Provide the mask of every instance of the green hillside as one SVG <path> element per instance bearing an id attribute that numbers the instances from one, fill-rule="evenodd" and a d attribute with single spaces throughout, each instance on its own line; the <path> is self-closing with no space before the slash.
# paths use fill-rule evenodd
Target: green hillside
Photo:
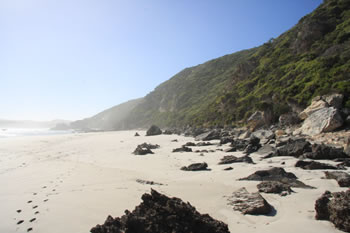
<path id="1" fill-rule="evenodd" d="M 290 111 L 289 103 L 294 103 L 301 106 L 306 106 L 314 96 L 334 92 L 340 92 L 345 94 L 346 105 L 350 107 L 349 95 L 350 87 L 350 0 L 327 0 L 312 13 L 302 18 L 297 25 L 277 38 L 269 41 L 259 47 L 224 56 L 194 67 L 185 69 L 160 85 L 152 92 L 145 97 L 143 102 L 133 109 L 126 122 L 128 128 L 147 126 L 153 123 L 162 126 L 179 126 L 190 125 L 217 126 L 234 125 L 245 119 L 255 110 L 270 108 L 274 113 L 276 118 L 282 113 Z"/>

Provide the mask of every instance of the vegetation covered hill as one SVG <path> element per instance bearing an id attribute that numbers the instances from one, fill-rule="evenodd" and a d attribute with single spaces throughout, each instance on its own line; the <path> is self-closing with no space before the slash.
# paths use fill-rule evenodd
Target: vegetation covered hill
<path id="1" fill-rule="evenodd" d="M 350 0 L 326 0 L 315 11 L 301 19 L 298 24 L 277 38 L 271 40 L 259 47 L 224 56 L 184 70 L 160 85 L 152 92 L 145 97 L 145 101 L 134 109 L 127 120 L 128 127 L 135 127 L 146 126 L 153 123 L 163 126 L 202 125 L 231 125 L 245 119 L 256 110 L 270 108 L 276 117 L 285 112 L 291 111 L 290 104 L 298 105 L 302 107 L 308 104 L 314 96 L 334 92 L 339 92 L 345 94 L 346 106 L 350 107 L 349 95 L 350 91 Z"/>
<path id="2" fill-rule="evenodd" d="M 193 126 L 229 126 L 241 123 L 255 111 L 269 109 L 274 113 L 275 119 L 281 114 L 292 110 L 291 106 L 304 107 L 317 95 L 339 92 L 345 95 L 345 105 L 350 108 L 350 0 L 325 0 L 315 11 L 305 16 L 292 28 L 275 39 L 270 40 L 261 46 L 221 57 L 197 66 L 185 69 L 157 87 L 142 100 L 136 107 L 132 109 L 127 117 L 123 116 L 107 126 L 113 125 L 115 129 L 145 127 L 154 124 L 164 127 L 192 125 Z"/>

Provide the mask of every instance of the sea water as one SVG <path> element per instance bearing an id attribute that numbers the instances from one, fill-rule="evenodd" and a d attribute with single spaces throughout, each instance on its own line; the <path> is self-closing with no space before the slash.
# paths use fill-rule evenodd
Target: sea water
<path id="1" fill-rule="evenodd" d="M 18 137 L 33 136 L 47 136 L 51 135 L 68 134 L 73 133 L 73 130 L 51 130 L 48 128 L 1 128 L 0 131 L 0 138 Z"/>

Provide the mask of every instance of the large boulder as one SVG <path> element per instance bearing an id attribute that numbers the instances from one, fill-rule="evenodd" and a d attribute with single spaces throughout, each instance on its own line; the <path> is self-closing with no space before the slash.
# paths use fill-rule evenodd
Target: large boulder
<path id="1" fill-rule="evenodd" d="M 311 152 L 312 151 L 311 144 L 303 138 L 289 138 L 288 140 L 284 141 L 277 145 L 279 146 L 273 156 L 287 156 L 298 157 L 302 155 L 307 152 Z"/>
<path id="2" fill-rule="evenodd" d="M 236 157 L 232 155 L 228 155 L 221 158 L 221 159 L 219 163 L 218 163 L 219 165 L 226 164 L 239 163 L 243 162 L 248 163 L 254 163 L 252 159 L 248 156 Z"/>
<path id="3" fill-rule="evenodd" d="M 115 218 L 108 216 L 107 219 L 103 225 L 97 225 L 90 230 L 91 233 L 120 233 L 124 232 L 129 233 L 182 233 L 186 232 L 199 233 L 229 233 L 228 226 L 223 222 L 215 220 L 207 214 L 200 214 L 189 202 L 185 203 L 180 199 L 175 197 L 171 198 L 159 193 L 152 189 L 150 194 L 143 194 L 142 198 L 143 202 L 139 205 L 131 212 L 126 210 L 124 216 Z"/>
<path id="4" fill-rule="evenodd" d="M 303 120 L 307 118 L 312 114 L 317 111 L 324 108 L 329 107 L 329 104 L 325 101 L 319 97 L 315 97 L 317 98 L 313 99 L 311 104 L 305 109 L 300 113 L 299 114 L 299 118 Z"/>
<path id="5" fill-rule="evenodd" d="M 305 152 L 305 154 L 303 154 L 303 157 L 316 160 L 332 160 L 336 159 L 349 158 L 349 156 L 345 153 L 344 152 L 342 148 L 339 148 L 328 146 L 324 144 L 313 144 L 311 147 L 311 151 L 309 152 Z"/>
<path id="6" fill-rule="evenodd" d="M 216 140 L 220 140 L 221 138 L 221 134 L 219 130 L 211 130 L 211 131 L 204 133 L 200 134 L 197 136 L 195 138 L 196 141 L 201 141 L 199 140 L 203 141 Z"/>
<path id="7" fill-rule="evenodd" d="M 155 125 L 153 125 L 147 130 L 146 135 L 147 136 L 151 136 L 158 135 L 162 134 L 162 133 L 161 129 L 157 126 Z"/>
<path id="8" fill-rule="evenodd" d="M 336 171 L 330 172 L 326 171 L 325 174 L 326 179 L 335 179 L 338 183 L 340 187 L 350 187 L 350 175 L 348 173 L 344 172 Z"/>
<path id="9" fill-rule="evenodd" d="M 258 193 L 260 192 L 253 193 L 249 193 L 244 187 L 234 192 L 228 199 L 229 205 L 232 205 L 234 210 L 240 211 L 244 214 L 255 215 L 266 215 L 270 213 L 273 209 L 273 207 Z"/>
<path id="10" fill-rule="evenodd" d="M 324 132 L 330 132 L 335 130 L 343 125 L 343 120 L 339 112 L 336 108 L 330 107 L 329 108 L 325 107 L 327 108 L 322 108 L 314 112 L 310 115 L 306 119 L 303 123 L 302 127 L 300 129 L 301 133 L 303 134 L 312 136 Z"/>
<path id="11" fill-rule="evenodd" d="M 316 216 L 316 220 L 327 220 L 333 223 L 335 227 L 341 230 L 346 232 L 350 232 L 350 189 L 346 190 L 348 191 L 342 192 L 337 192 L 331 193 L 327 191 L 318 199 L 317 199 L 315 204 Z"/>

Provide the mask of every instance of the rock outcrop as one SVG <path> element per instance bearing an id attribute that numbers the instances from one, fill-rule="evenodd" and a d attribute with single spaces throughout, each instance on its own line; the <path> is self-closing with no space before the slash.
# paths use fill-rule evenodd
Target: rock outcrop
<path id="1" fill-rule="evenodd" d="M 153 136 L 162 134 L 162 132 L 161 130 L 158 126 L 154 125 L 153 125 L 147 130 L 146 135 L 147 136 Z"/>
<path id="2" fill-rule="evenodd" d="M 274 193 L 279 194 L 282 196 L 284 196 L 293 192 L 291 188 L 291 185 L 278 181 L 264 181 L 257 185 L 259 192 L 270 193 Z"/>
<path id="3" fill-rule="evenodd" d="M 250 158 L 252 157 L 247 156 L 237 157 L 232 155 L 228 155 L 221 158 L 221 159 L 219 163 L 218 163 L 219 165 L 226 164 L 239 163 L 243 162 L 248 163 L 254 163 L 252 159 Z"/>
<path id="4" fill-rule="evenodd" d="M 228 203 L 233 206 L 233 209 L 242 212 L 243 214 L 256 215 L 266 215 L 270 213 L 273 209 L 273 207 L 258 193 L 260 192 L 253 193 L 249 193 L 244 187 L 232 193 L 232 196 L 228 197 Z"/>
<path id="5" fill-rule="evenodd" d="M 108 216 L 104 224 L 95 226 L 91 229 L 91 233 L 161 233 L 182 233 L 186 232 L 199 233 L 229 233 L 228 226 L 223 222 L 215 220 L 207 214 L 200 214 L 190 203 L 186 203 L 177 197 L 170 198 L 152 189 L 150 194 L 144 194 L 142 197 L 143 202 L 139 205 L 131 212 L 126 210 L 124 216 L 115 218 Z"/>
<path id="6" fill-rule="evenodd" d="M 346 158 L 350 158 L 343 150 L 342 148 L 339 148 L 328 146 L 324 144 L 313 144 L 311 147 L 311 152 L 306 152 L 303 156 L 303 157 L 316 160 L 330 160 Z"/>
<path id="7" fill-rule="evenodd" d="M 172 153 L 173 152 L 192 152 L 192 149 L 186 146 L 181 146 L 183 147 L 173 149 Z"/>
<path id="8" fill-rule="evenodd" d="M 295 167 L 299 167 L 306 170 L 315 170 L 326 169 L 337 170 L 338 168 L 329 164 L 322 163 L 314 161 L 309 161 L 299 160 L 295 165 Z"/>
<path id="9" fill-rule="evenodd" d="M 341 230 L 346 232 L 350 232 L 350 188 L 345 192 L 336 192 L 332 193 L 327 191 L 315 202 L 316 218 L 318 220 L 327 220 L 333 223 L 335 227 Z"/>
<path id="10" fill-rule="evenodd" d="M 314 112 L 306 118 L 300 130 L 302 134 L 309 135 L 311 136 L 319 134 L 323 132 L 330 132 L 342 126 L 343 124 L 343 120 L 339 112 L 340 111 L 333 107 L 326 107 L 318 110 Z"/>
<path id="11" fill-rule="evenodd" d="M 319 97 L 317 97 L 313 99 L 311 104 L 305 109 L 300 113 L 299 114 L 299 118 L 303 120 L 304 120 L 310 116 L 310 115 L 319 110 L 322 109 L 329 107 L 329 104 L 325 101 Z"/>
<path id="12" fill-rule="evenodd" d="M 263 126 L 269 126 L 271 123 L 272 119 L 272 115 L 270 112 L 266 111 L 255 111 L 247 120 L 247 125 L 249 129 L 253 131 Z"/>

